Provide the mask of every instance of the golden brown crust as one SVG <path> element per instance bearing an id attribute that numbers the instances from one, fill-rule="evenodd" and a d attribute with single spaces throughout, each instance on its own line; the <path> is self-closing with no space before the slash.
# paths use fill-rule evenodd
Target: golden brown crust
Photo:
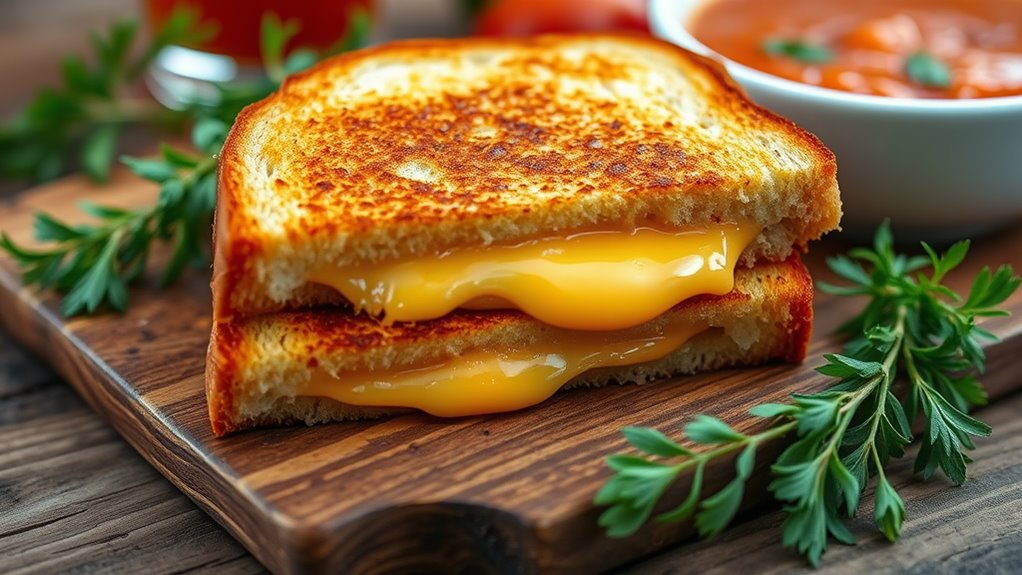
<path id="1" fill-rule="evenodd" d="M 514 241 L 555 230 L 607 222 L 627 225 L 652 220 L 676 224 L 751 217 L 769 229 L 749 253 L 775 259 L 836 227 L 840 213 L 833 155 L 817 138 L 749 101 L 716 63 L 663 42 L 631 37 L 583 35 L 511 39 L 416 40 L 389 44 L 337 57 L 289 79 L 276 94 L 243 110 L 231 131 L 220 158 L 213 309 L 219 319 L 280 309 L 287 301 L 303 300 L 304 278 L 294 278 L 288 286 L 275 286 L 314 260 L 339 266 L 433 253 L 466 243 Z"/>
<path id="2" fill-rule="evenodd" d="M 508 349 L 540 339 L 546 327 L 516 311 L 459 311 L 435 321 L 383 326 L 363 316 L 355 316 L 335 308 L 321 308 L 214 324 L 207 365 L 207 393 L 212 428 L 217 435 L 259 424 L 365 418 L 388 414 L 394 410 L 349 407 L 326 400 L 297 399 L 284 388 L 321 366 L 335 373 L 351 370 L 396 368 L 455 357 L 469 349 Z M 805 356 L 812 323 L 812 281 L 797 255 L 782 264 L 762 264 L 753 269 L 738 271 L 735 291 L 723 296 L 701 296 L 685 301 L 668 312 L 730 330 L 743 321 L 757 324 L 747 348 L 736 348 L 719 361 L 697 364 L 686 372 L 730 365 L 748 365 L 773 360 L 800 362 Z M 721 349 L 720 341 L 709 338 L 699 353 L 709 356 Z M 677 359 L 653 371 L 655 377 L 678 372 Z M 603 384 L 609 379 L 603 375 L 595 379 L 582 376 L 575 384 Z M 661 318 L 635 330 L 655 329 Z M 270 394 L 254 391 L 260 386 L 272 388 Z M 632 381 L 632 374 L 609 378 Z"/>

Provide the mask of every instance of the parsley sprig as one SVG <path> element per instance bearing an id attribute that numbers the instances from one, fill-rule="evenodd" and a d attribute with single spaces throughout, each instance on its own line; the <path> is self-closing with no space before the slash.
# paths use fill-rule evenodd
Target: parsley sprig
<path id="1" fill-rule="evenodd" d="M 24 283 L 68 292 L 61 305 L 62 314 L 69 316 L 84 312 L 93 312 L 105 303 L 118 310 L 125 310 L 128 304 L 127 285 L 139 279 L 145 270 L 154 241 L 174 241 L 175 249 L 161 279 L 161 285 L 168 285 L 178 278 L 186 264 L 206 261 L 201 238 L 208 235 L 210 214 L 215 204 L 215 158 L 210 155 L 194 155 L 163 146 L 160 159 L 123 158 L 133 172 L 162 186 L 156 205 L 134 210 L 83 203 L 81 209 L 98 220 L 96 224 L 72 226 L 43 213 L 36 214 L 34 230 L 37 239 L 56 243 L 52 248 L 29 250 L 14 243 L 5 233 L 0 235 L 0 247 L 12 255 L 22 270 Z M 207 154 L 216 153 L 226 134 L 227 126 L 218 120 L 208 119 L 197 124 L 192 135 L 208 137 L 206 141 L 196 138 L 196 147 Z"/>
<path id="2" fill-rule="evenodd" d="M 873 479 L 875 486 L 874 520 L 878 529 L 892 542 L 899 538 L 905 512 L 903 503 L 884 471 L 889 459 L 902 457 L 913 438 L 921 442 L 914 469 L 928 479 L 939 468 L 955 485 L 966 482 L 967 450 L 974 448 L 972 437 L 990 435 L 990 427 L 966 413 L 969 407 L 984 404 L 987 398 L 976 376 L 985 367 L 981 341 L 997 338 L 976 325 L 977 318 L 1008 314 L 998 308 L 1021 284 L 1009 265 L 980 271 L 965 300 L 941 283 L 947 274 L 964 260 L 970 243 L 958 242 L 941 255 L 924 243 L 925 256 L 909 257 L 895 253 L 887 224 L 878 229 L 872 249 L 857 249 L 828 261 L 829 267 L 849 284 L 840 286 L 821 284 L 820 289 L 841 296 L 868 296 L 869 302 L 863 311 L 841 328 L 850 338 L 844 353 L 825 355 L 826 363 L 816 370 L 838 381 L 821 393 L 793 395 L 789 404 L 759 404 L 749 412 L 772 423 L 758 434 L 743 434 L 715 417 L 701 414 L 684 427 L 684 438 L 691 444 L 712 447 L 706 451 L 683 446 L 651 428 L 628 427 L 622 430 L 627 441 L 645 455 L 611 455 L 607 462 L 614 473 L 597 495 L 594 503 L 608 507 L 598 520 L 610 537 L 630 536 L 651 517 L 660 498 L 684 472 L 693 474 L 688 496 L 677 508 L 657 515 L 656 521 L 675 522 L 693 517 L 700 536 L 711 536 L 723 530 L 737 513 L 760 446 L 782 436 L 793 436 L 794 440 L 771 465 L 770 491 L 784 506 L 783 545 L 796 548 L 815 566 L 826 548 L 828 536 L 847 545 L 856 541 L 841 516 L 851 517 L 858 510 L 860 495 Z M 735 478 L 714 494 L 703 494 L 703 475 L 709 462 L 735 455 Z M 922 432 L 915 438 L 912 423 L 920 421 Z"/>
<path id="3" fill-rule="evenodd" d="M 172 242 L 173 252 L 159 283 L 163 287 L 176 281 L 188 264 L 204 263 L 216 193 L 216 155 L 222 146 L 230 124 L 243 107 L 273 92 L 286 76 L 311 66 L 320 58 L 316 53 L 299 48 L 285 56 L 286 45 L 299 30 L 296 22 L 283 22 L 271 13 L 263 18 L 261 41 L 267 78 L 217 86 L 219 98 L 214 103 L 193 103 L 183 113 L 194 122 L 191 133 L 195 154 L 163 145 L 158 158 L 120 158 L 137 175 L 159 185 L 160 191 L 156 204 L 132 210 L 83 203 L 82 210 L 97 220 L 94 224 L 70 225 L 41 212 L 35 215 L 34 230 L 36 239 L 52 245 L 41 249 L 30 249 L 17 245 L 5 233 L 0 235 L 0 248 L 12 256 L 23 273 L 23 283 L 67 293 L 60 308 L 64 316 L 95 312 L 105 305 L 122 312 L 129 304 L 127 285 L 140 279 L 146 268 L 154 242 Z M 163 45 L 197 35 L 186 30 L 193 21 L 188 13 L 179 12 L 131 68 L 136 75 Z M 370 29 L 368 13 L 358 9 L 351 16 L 348 32 L 328 54 L 364 46 Z M 101 154 L 86 145 L 84 164 L 96 167 L 95 176 L 107 177 L 115 143 L 106 139 Z M 98 38 L 93 42 L 100 46 L 125 44 L 123 28 L 115 26 L 109 39 Z M 122 100 L 110 100 L 114 110 L 124 105 Z M 0 134 L 0 150 L 9 143 Z M 102 161 L 87 158 L 102 156 Z M 39 146 L 51 145 L 45 140 Z"/>

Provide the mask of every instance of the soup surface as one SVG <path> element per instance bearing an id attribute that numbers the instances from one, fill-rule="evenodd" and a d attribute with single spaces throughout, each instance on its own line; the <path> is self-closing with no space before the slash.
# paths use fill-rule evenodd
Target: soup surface
<path id="1" fill-rule="evenodd" d="M 718 0 L 707 2 L 687 24 L 692 35 L 708 47 L 734 61 L 774 75 L 804 83 L 851 92 L 896 97 L 947 98 L 982 98 L 1022 94 L 1022 0 Z"/>

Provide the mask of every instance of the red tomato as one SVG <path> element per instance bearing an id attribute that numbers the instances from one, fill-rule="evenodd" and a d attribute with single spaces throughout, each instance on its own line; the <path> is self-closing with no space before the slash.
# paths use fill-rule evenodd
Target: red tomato
<path id="1" fill-rule="evenodd" d="M 476 23 L 475 32 L 480 35 L 521 36 L 534 34 L 591 31 L 623 31 L 649 34 L 645 0 L 495 0 L 484 8 Z"/>

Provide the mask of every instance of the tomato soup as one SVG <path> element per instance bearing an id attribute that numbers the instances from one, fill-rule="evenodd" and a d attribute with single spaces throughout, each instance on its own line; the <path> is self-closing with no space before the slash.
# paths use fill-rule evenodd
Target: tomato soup
<path id="1" fill-rule="evenodd" d="M 895 97 L 937 98 L 987 98 L 1022 94 L 1022 0 L 710 0 L 692 17 L 687 27 L 695 38 L 725 57 L 758 70 L 795 81 L 850 92 Z"/>

